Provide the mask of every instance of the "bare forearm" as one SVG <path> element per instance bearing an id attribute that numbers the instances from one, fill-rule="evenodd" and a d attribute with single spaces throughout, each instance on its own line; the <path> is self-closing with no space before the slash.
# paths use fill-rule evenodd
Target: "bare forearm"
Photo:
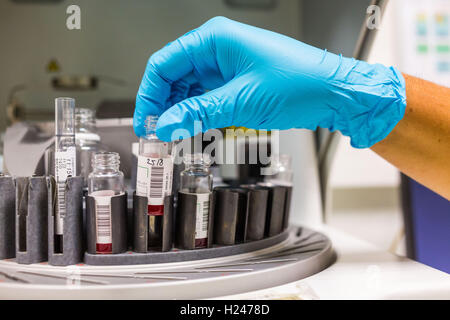
<path id="1" fill-rule="evenodd" d="M 450 200 L 450 89 L 408 75 L 404 75 L 406 83 L 407 106 L 404 117 L 386 138 L 373 146 L 372 150 L 391 163 L 404 173 Z"/>

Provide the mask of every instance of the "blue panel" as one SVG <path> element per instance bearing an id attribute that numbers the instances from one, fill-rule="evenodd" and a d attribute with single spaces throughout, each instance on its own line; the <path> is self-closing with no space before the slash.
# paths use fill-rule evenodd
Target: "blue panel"
<path id="1" fill-rule="evenodd" d="M 413 180 L 410 180 L 410 185 L 413 227 L 415 247 L 416 259 L 421 262 L 437 269 L 450 273 L 450 201 L 449 201 L 430 190 Z"/>

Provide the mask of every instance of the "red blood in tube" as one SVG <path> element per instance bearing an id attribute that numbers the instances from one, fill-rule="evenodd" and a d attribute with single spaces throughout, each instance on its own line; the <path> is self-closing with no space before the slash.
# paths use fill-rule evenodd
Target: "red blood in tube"
<path id="1" fill-rule="evenodd" d="M 163 215 L 164 213 L 164 205 L 148 205 L 148 215 L 157 216 Z"/>
<path id="2" fill-rule="evenodd" d="M 96 250 L 97 254 L 111 254 L 112 252 L 112 245 L 111 243 L 105 244 L 101 244 L 97 243 L 96 246 Z"/>
<path id="3" fill-rule="evenodd" d="M 202 238 L 204 239 L 195 239 L 195 248 L 205 248 L 207 245 L 207 238 Z"/>

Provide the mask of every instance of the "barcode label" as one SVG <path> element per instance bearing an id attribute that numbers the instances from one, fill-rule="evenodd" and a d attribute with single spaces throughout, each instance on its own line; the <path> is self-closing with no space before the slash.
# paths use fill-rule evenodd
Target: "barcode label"
<path id="1" fill-rule="evenodd" d="M 75 176 L 76 164 L 76 147 L 69 147 L 64 151 L 55 151 L 55 178 L 57 182 L 65 182 L 69 176 Z"/>
<path id="2" fill-rule="evenodd" d="M 197 194 L 196 227 L 195 235 L 195 239 L 202 239 L 207 238 L 208 234 L 209 214 L 210 193 L 203 194 Z"/>
<path id="3" fill-rule="evenodd" d="M 164 177 L 164 167 L 152 167 L 150 179 L 150 188 L 149 197 L 152 198 L 159 198 L 163 197 Z"/>
<path id="4" fill-rule="evenodd" d="M 95 200 L 96 227 L 96 240 L 97 244 L 108 244 L 112 243 L 112 232 L 111 209 L 111 198 L 115 193 L 112 191 L 109 190 L 105 191 L 100 191 L 92 193 L 91 196 L 93 196 Z"/>
<path id="5" fill-rule="evenodd" d="M 138 156 L 138 161 L 136 194 L 140 196 L 147 196 L 149 205 L 164 205 L 164 197 L 171 194 L 173 173 L 173 162 L 171 157 L 161 158 L 154 158 L 142 156 Z"/>
<path id="6" fill-rule="evenodd" d="M 66 207 L 65 204 L 65 182 L 58 182 L 57 185 L 57 196 L 58 210 L 60 215 L 64 216 L 65 214 Z"/>
<path id="7" fill-rule="evenodd" d="M 63 235 L 63 223 L 66 212 L 65 199 L 65 182 L 58 182 L 57 185 L 57 190 L 56 194 L 57 200 L 57 205 L 55 215 L 54 227 L 54 231 L 56 235 Z"/>
<path id="8" fill-rule="evenodd" d="M 97 243 L 112 243 L 111 230 L 111 209 L 110 205 L 100 205 L 96 204 L 97 228 Z"/>
<path id="9" fill-rule="evenodd" d="M 202 232 L 207 232 L 209 219 L 209 201 L 205 201 L 204 203 L 203 201 L 203 217 Z"/>
<path id="10" fill-rule="evenodd" d="M 55 215 L 55 233 L 62 236 L 64 227 L 63 228 L 63 223 L 66 212 L 65 193 L 65 187 L 68 176 L 74 176 L 76 168 L 76 147 L 70 147 L 63 151 L 55 151 L 55 179 L 57 183 L 57 203 Z"/>

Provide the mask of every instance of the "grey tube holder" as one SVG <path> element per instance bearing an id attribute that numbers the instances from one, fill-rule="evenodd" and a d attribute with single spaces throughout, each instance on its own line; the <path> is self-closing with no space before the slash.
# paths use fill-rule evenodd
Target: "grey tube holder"
<path id="1" fill-rule="evenodd" d="M 226 187 L 216 187 L 214 190 L 214 197 L 215 201 L 214 210 L 214 231 L 213 238 L 215 244 L 224 245 L 231 245 L 245 241 L 246 237 L 248 212 L 247 207 L 247 196 L 248 190 L 240 188 Z"/>
<path id="2" fill-rule="evenodd" d="M 248 190 L 247 204 L 248 210 L 248 217 L 247 228 L 246 241 L 253 241 L 260 240 L 264 238 L 267 210 L 269 192 L 269 188 L 262 187 L 255 185 L 243 185 L 242 187 Z"/>
<path id="3" fill-rule="evenodd" d="M 277 244 L 285 240 L 289 237 L 290 230 L 285 230 L 285 231 L 273 237 L 266 238 L 256 241 L 246 242 L 229 246 L 214 246 L 210 248 L 206 248 L 190 250 L 173 250 L 166 252 L 133 253 L 129 252 L 111 255 L 92 255 L 88 253 L 85 254 L 85 263 L 89 265 L 127 265 L 146 264 L 165 263 L 190 261 L 223 257 L 245 253 L 263 249 Z"/>
<path id="4" fill-rule="evenodd" d="M 266 187 L 269 191 L 265 231 L 265 236 L 271 237 L 283 231 L 283 222 L 285 210 L 285 203 L 286 199 L 287 187 L 275 185 Z"/>
<path id="5" fill-rule="evenodd" d="M 182 192 L 178 192 L 177 210 L 176 219 L 176 226 L 175 228 L 176 240 L 175 244 L 177 248 L 191 250 L 196 249 L 195 244 L 196 221 L 197 205 L 197 195 Z M 213 231 L 214 219 L 213 215 L 214 201 L 214 195 L 211 191 L 209 205 L 208 225 L 207 242 L 206 247 L 211 247 L 213 242 Z"/>
<path id="6" fill-rule="evenodd" d="M 124 253 L 128 249 L 127 240 L 127 221 L 128 217 L 127 200 L 127 193 L 111 197 L 111 226 L 112 248 L 112 254 Z M 91 196 L 86 196 L 86 208 L 87 252 L 90 254 L 96 254 L 96 236 L 97 232 L 96 223 L 95 198 Z"/>
<path id="7" fill-rule="evenodd" d="M 15 188 L 13 178 L 8 176 L 0 176 L 0 259 L 7 259 L 16 257 L 15 236 Z"/>
<path id="8" fill-rule="evenodd" d="M 290 211 L 292 196 L 292 186 L 286 186 L 286 195 L 284 211 L 283 224 L 283 230 L 287 229 L 289 225 Z"/>
<path id="9" fill-rule="evenodd" d="M 83 202 L 83 177 L 68 177 L 66 182 L 65 193 L 66 212 L 64 218 L 62 242 L 63 244 L 62 253 L 55 252 L 55 233 L 54 235 L 55 210 L 57 201 L 56 188 L 56 183 L 54 177 L 47 177 L 48 191 L 48 261 L 50 265 L 60 266 L 64 266 L 76 264 L 82 261 L 83 253 L 83 210 L 82 206 Z"/>
<path id="10" fill-rule="evenodd" d="M 134 225 L 133 229 L 134 233 L 133 250 L 138 253 L 145 253 L 153 251 L 162 251 L 164 252 L 172 250 L 173 245 L 173 195 L 166 196 L 164 200 L 164 214 L 156 218 L 161 219 L 159 227 L 158 225 L 159 230 L 154 230 L 149 232 L 148 198 L 133 194 L 133 205 Z M 160 246 L 155 247 L 151 244 L 149 248 L 149 233 L 153 232 L 153 236 L 158 233 L 161 234 Z"/>
<path id="11" fill-rule="evenodd" d="M 266 236 L 271 236 L 277 233 L 287 229 L 289 225 L 290 209 L 292 197 L 292 186 L 286 185 L 281 185 L 265 182 L 257 183 L 257 187 L 265 188 L 269 191 L 268 204 L 267 215 L 266 228 L 265 232 Z"/>
<path id="12" fill-rule="evenodd" d="M 48 248 L 47 233 L 48 229 L 47 220 L 48 208 L 47 185 L 45 177 L 21 177 L 16 179 L 16 203 L 15 207 L 16 215 L 16 261 L 20 264 L 29 264 L 47 261 L 48 257 Z"/>

